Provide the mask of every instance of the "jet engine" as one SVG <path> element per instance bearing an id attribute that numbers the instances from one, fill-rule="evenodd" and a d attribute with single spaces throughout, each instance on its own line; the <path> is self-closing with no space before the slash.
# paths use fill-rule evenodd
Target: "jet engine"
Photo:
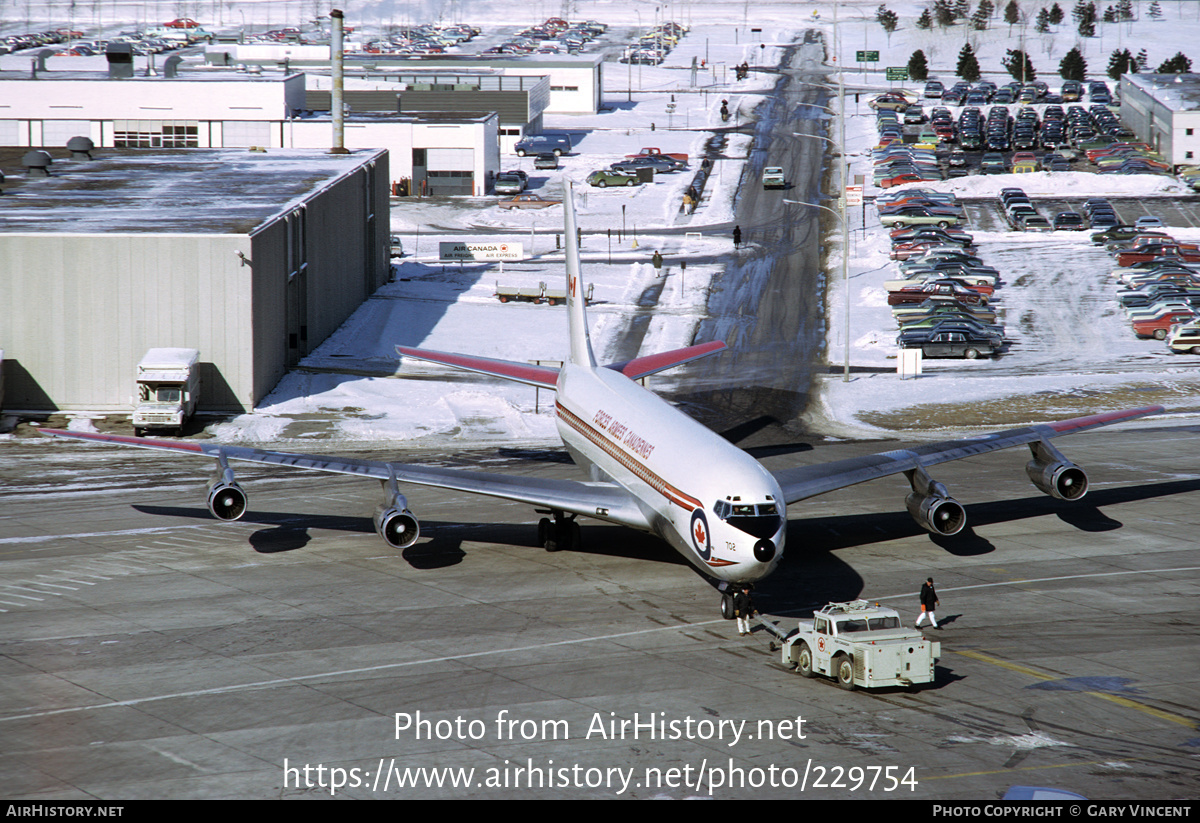
<path id="1" fill-rule="evenodd" d="M 1029 445 L 1034 458 L 1026 465 L 1026 472 L 1034 486 L 1044 493 L 1057 499 L 1072 501 L 1083 498 L 1088 489 L 1088 481 L 1086 473 L 1083 469 L 1070 461 L 1047 442 L 1040 441 Z"/>
<path id="2" fill-rule="evenodd" d="M 1033 484 L 1042 492 L 1055 498 L 1069 501 L 1081 499 L 1088 491 L 1088 480 L 1085 472 L 1081 467 L 1069 462 L 1044 463 L 1035 459 L 1026 464 L 1026 472 Z"/>
<path id="3" fill-rule="evenodd" d="M 374 521 L 377 532 L 394 549 L 404 549 L 413 545 L 419 537 L 420 532 L 419 523 L 416 517 L 408 508 L 405 496 L 395 493 L 387 503 L 378 506 L 374 514 Z"/>
<path id="4" fill-rule="evenodd" d="M 223 521 L 234 521 L 240 519 L 247 509 L 247 496 L 241 486 L 229 479 L 209 483 L 207 503 L 210 512 L 217 518 Z"/>
<path id="5" fill-rule="evenodd" d="M 919 525 L 932 533 L 949 536 L 959 533 L 966 524 L 965 510 L 959 502 L 951 497 L 943 484 L 932 479 L 923 468 L 905 472 L 914 491 L 906 497 L 906 506 L 910 514 Z"/>
<path id="6" fill-rule="evenodd" d="M 956 500 L 947 496 L 921 495 L 914 492 L 906 497 L 906 506 L 910 514 L 921 527 L 933 533 L 949 536 L 959 533 L 967 522 L 964 507 Z"/>

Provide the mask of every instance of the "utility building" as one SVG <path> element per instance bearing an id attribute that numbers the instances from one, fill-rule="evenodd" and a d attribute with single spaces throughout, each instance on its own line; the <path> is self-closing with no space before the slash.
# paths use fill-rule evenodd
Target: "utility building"
<path id="1" fill-rule="evenodd" d="M 56 161 L 47 176 L 8 174 L 0 204 L 0 347 L 4 352 L 5 408 L 11 410 L 131 411 L 137 362 L 152 347 L 198 348 L 202 367 L 201 410 L 249 410 L 271 390 L 288 369 L 335 331 L 362 302 L 389 279 L 388 154 L 380 150 L 361 150 L 338 156 L 325 151 L 204 149 L 182 150 L 98 150 L 97 159 Z"/>
<path id="2" fill-rule="evenodd" d="M 1139 140 L 1148 143 L 1172 166 L 1191 165 L 1200 162 L 1200 74 L 1127 74 L 1122 77 L 1120 86 L 1121 102 L 1120 116 L 1123 123 L 1133 131 Z"/>

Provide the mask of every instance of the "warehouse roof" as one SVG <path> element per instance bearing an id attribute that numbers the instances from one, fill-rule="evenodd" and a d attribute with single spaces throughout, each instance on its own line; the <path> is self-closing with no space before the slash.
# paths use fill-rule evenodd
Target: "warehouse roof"
<path id="1" fill-rule="evenodd" d="M 133 233 L 250 234 L 277 215 L 292 210 L 312 194 L 360 168 L 364 164 L 387 153 L 380 149 L 351 150 L 347 155 L 334 155 L 322 150 L 272 149 L 261 151 L 226 149 L 94 149 L 93 160 L 56 159 L 50 168 L 50 177 L 32 177 L 6 153 L 0 205 L 0 231 L 7 233 L 32 232 L 84 234 L 106 232 Z"/>

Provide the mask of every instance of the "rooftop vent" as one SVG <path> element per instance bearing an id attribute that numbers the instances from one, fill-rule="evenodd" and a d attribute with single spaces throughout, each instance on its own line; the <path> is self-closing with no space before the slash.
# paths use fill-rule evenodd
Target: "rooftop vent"
<path id="1" fill-rule="evenodd" d="M 129 78 L 134 77 L 132 44 L 128 42 L 109 42 L 106 51 L 106 56 L 108 63 L 108 75 L 110 79 Z"/>
<path id="2" fill-rule="evenodd" d="M 91 151 L 95 148 L 95 144 L 90 138 L 83 136 L 77 136 L 69 139 L 65 147 L 71 152 L 71 159 L 78 160 L 92 160 Z"/>
<path id="3" fill-rule="evenodd" d="M 165 78 L 174 78 L 178 76 L 178 67 L 183 58 L 178 55 L 172 55 L 165 61 L 163 70 Z"/>
<path id="4" fill-rule="evenodd" d="M 43 150 L 32 150 L 23 155 L 22 162 L 27 170 L 27 176 L 32 177 L 49 177 L 49 167 L 53 161 L 49 153 Z"/>

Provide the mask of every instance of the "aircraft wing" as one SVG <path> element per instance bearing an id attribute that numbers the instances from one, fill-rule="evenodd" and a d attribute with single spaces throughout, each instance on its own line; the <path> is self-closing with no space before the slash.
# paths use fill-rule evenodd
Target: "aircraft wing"
<path id="1" fill-rule="evenodd" d="M 858 457 L 833 462 L 773 471 L 773 475 L 780 485 L 787 503 L 792 503 L 820 494 L 879 478 L 933 465 L 1087 430 L 1163 412 L 1161 405 L 1087 416 L 1052 423 L 1040 424 Z"/>
<path id="2" fill-rule="evenodd" d="M 543 388 L 556 389 L 559 369 L 532 364 L 400 346 L 396 346 L 396 351 L 403 356 L 433 362 L 463 370 L 494 376 Z"/>
<path id="3" fill-rule="evenodd" d="M 414 464 L 374 461 L 351 458 L 270 451 L 253 448 L 192 442 L 163 440 L 42 428 L 38 432 L 50 436 L 185 453 L 217 459 L 244 461 L 363 476 L 386 481 L 393 477 L 400 482 L 462 491 L 510 500 L 587 516 L 646 530 L 651 527 L 632 495 L 615 483 L 589 482 L 507 475 Z"/>

